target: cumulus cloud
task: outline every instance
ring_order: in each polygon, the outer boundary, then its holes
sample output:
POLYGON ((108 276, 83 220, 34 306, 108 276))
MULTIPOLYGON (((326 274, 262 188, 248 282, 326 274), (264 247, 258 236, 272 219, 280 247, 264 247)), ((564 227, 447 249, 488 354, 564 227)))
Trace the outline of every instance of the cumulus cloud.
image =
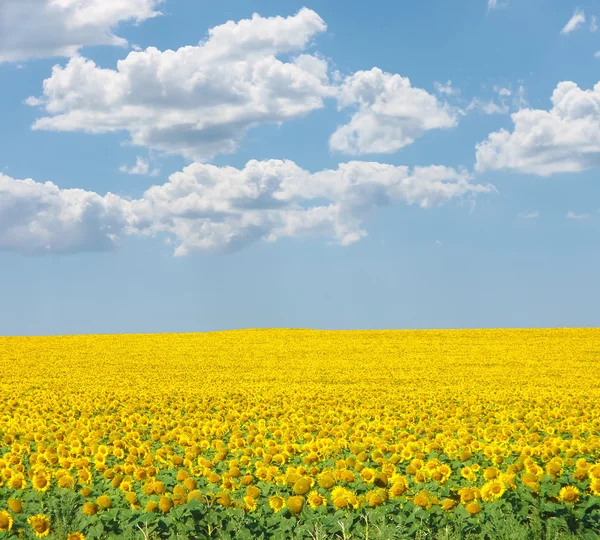
POLYGON ((124 235, 164 236, 167 242, 176 244, 175 255, 185 255, 194 251, 231 252, 260 240, 272 242, 284 237, 322 236, 331 243, 350 245, 368 234, 362 227, 366 218, 378 207, 397 202, 428 208, 439 206, 453 199, 474 198, 477 194, 494 192, 493 186, 473 183, 468 172, 442 166, 408 167, 357 161, 340 164, 337 169, 310 173, 291 161, 271 160, 261 162, 252 160, 242 169, 222 167, 196 162, 171 175, 165 184, 151 187, 139 199, 128 200, 109 193, 104 196, 82 190, 61 190, 52 183, 41 184, 30 180, 16 180, 0 174, 0 248, 29 253, 42 253, 110 249, 124 235))
POLYGON ((125 59, 119 61, 115 70, 101 68, 92 61, 78 56, 71 59, 65 67, 54 66, 51 77, 44 81, 42 97, 30 103, 43 106, 47 115, 34 122, 33 129, 100 133, 123 131, 129 132, 133 144, 183 156, 191 160, 206 160, 218 153, 233 152, 248 129, 262 123, 277 123, 306 114, 323 106, 323 98, 334 95, 335 91, 329 84, 327 61, 316 56, 302 53, 315 35, 327 29, 324 21, 313 11, 303 8, 294 16, 264 18, 256 14, 249 19, 223 24, 209 30, 207 39, 198 45, 163 51, 150 47, 143 51, 131 51, 125 59), (298 53, 287 61, 279 60, 276 55, 298 53))
POLYGON ((61 189, 51 182, 39 183, 31 179, 17 180, 0 173, 0 249, 17 251, 27 254, 62 253, 81 251, 95 251, 112 249, 116 244, 119 236, 125 229, 130 218, 130 202, 110 193, 104 196, 81 189, 61 189))
POLYGON ((131 175, 145 175, 156 176, 159 174, 159 170, 160 169, 156 168, 150 171, 149 163, 139 156, 137 156, 135 165, 129 167, 124 165, 119 168, 120 171, 131 175))
POLYGON ((577 8, 571 18, 563 28, 561 31, 561 34, 568 34, 582 27, 585 23, 586 19, 584 11, 578 8, 577 8))
POLYGON ((367 153, 392 153, 412 143, 428 130, 450 128, 457 125, 458 111, 451 107, 423 89, 413 87, 409 79, 396 74, 385 73, 380 68, 374 68, 369 71, 359 71, 345 79, 337 91, 338 108, 342 108, 357 105, 358 109, 351 118, 349 123, 338 127, 331 137, 329 143, 332 150, 351 155, 357 155, 367 153))
POLYGON ((573 82, 560 82, 551 97, 553 107, 549 110, 522 109, 511 115, 514 126, 513 131, 501 130, 490 134, 486 140, 476 145, 476 171, 481 172, 491 170, 505 169, 547 177, 557 173, 582 171, 600 165, 600 83, 596 84, 592 90, 582 90, 573 82))
POLYGON ((15 62, 33 58, 74 56, 81 47, 88 45, 104 45, 123 46, 127 45, 127 40, 114 34, 113 30, 121 23, 126 22, 138 23, 161 14, 156 8, 163 0, 2 0, 0 7, 0 62, 15 62))

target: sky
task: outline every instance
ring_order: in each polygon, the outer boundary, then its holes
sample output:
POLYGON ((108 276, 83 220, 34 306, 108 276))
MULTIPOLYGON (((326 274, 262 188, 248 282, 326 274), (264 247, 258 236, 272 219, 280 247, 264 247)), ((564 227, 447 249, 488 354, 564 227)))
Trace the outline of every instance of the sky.
POLYGON ((594 1, 486 0, 400 2, 389 0, 365 2, 233 0, 218 3, 195 0, 3 0, 0 15, 0 335, 28 335, 187 332, 266 327, 346 329, 530 327, 594 327, 600 325, 600 212, 600 9, 594 1))

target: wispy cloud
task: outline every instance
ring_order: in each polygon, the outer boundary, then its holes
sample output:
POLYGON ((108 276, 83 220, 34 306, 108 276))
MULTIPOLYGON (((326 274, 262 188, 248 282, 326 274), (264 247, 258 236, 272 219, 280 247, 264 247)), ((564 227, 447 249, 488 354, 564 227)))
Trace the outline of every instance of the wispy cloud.
POLYGON ((590 27, 589 26, 590 32, 596 32, 598 29, 597 17, 595 16, 591 16, 590 27))
POLYGON ((584 11, 578 8, 577 8, 571 18, 561 31, 561 34, 568 34, 578 29, 585 23, 586 19, 584 11))
POLYGON ((452 86, 452 82, 453 81, 449 80, 444 84, 437 81, 434 82, 434 86, 438 94, 451 95, 457 95, 460 93, 460 89, 455 88, 452 86))
POLYGON ((539 217, 540 213, 536 210, 537 211, 524 211, 519 213, 519 217, 523 219, 534 219, 539 217))
POLYGON ((586 214, 578 214, 571 211, 570 211, 566 214, 567 219, 579 220, 588 219, 590 215, 586 214))

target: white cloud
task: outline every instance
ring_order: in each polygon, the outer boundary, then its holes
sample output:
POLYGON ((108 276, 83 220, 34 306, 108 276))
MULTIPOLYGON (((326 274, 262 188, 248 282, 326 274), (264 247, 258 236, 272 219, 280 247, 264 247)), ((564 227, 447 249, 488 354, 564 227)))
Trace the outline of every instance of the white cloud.
POLYGON ((80 251, 95 251, 112 249, 128 223, 130 205, 128 201, 109 193, 102 197, 95 193, 79 189, 60 189, 52 182, 38 183, 30 179, 16 180, 0 173, 0 250, 13 250, 28 254, 61 253, 80 251))
POLYGON ((600 50, 598 51, 593 55, 595 56, 593 57, 600 58, 600 50))
POLYGON ((577 8, 571 18, 563 28, 561 31, 561 34, 568 34, 576 30, 581 27, 585 24, 586 19, 584 11, 578 8, 577 8))
POLYGON ((338 91, 338 109, 358 104, 358 110, 353 115, 349 123, 338 127, 330 138, 330 148, 350 155, 369 153, 392 153, 409 144, 429 130, 454 127, 457 123, 458 111, 446 104, 441 102, 433 95, 422 89, 411 86, 410 80, 399 75, 386 73, 378 68, 374 68, 369 71, 359 71, 344 80, 338 91))
POLYGON ((156 8, 163 0, 2 0, 0 11, 0 62, 14 62, 33 58, 74 56, 81 47, 89 45, 102 45, 125 46, 127 41, 112 32, 122 22, 138 23, 161 14, 156 8))
POLYGON ((539 217, 540 213, 537 211, 526 211, 519 213, 519 217, 523 219, 534 219, 539 217))
POLYGON ((451 96, 460 94, 460 90, 452 86, 452 82, 453 81, 449 80, 444 84, 437 81, 434 82, 434 86, 438 94, 447 95, 451 96))
POLYGON ((589 217, 589 215, 585 214, 577 214, 573 212, 569 211, 566 216, 568 220, 569 219, 578 220, 588 219, 589 217))
POLYGON ((139 156, 137 156, 135 165, 128 167, 124 165, 119 168, 120 171, 131 175, 144 175, 157 176, 160 172, 158 168, 154 168, 151 172, 150 169, 149 163, 139 156))
POLYGON ((495 85, 494 84, 493 90, 501 97, 508 97, 512 95, 512 91, 510 89, 495 85))
POLYGON ((479 98, 474 98, 468 106, 466 111, 479 110, 489 115, 496 114, 506 114, 509 112, 509 108, 506 103, 502 103, 498 104, 491 100, 489 101, 484 101, 479 98))
POLYGON ((138 199, 129 201, 110 193, 103 197, 83 190, 61 190, 52 183, 41 184, 28 180, 17 180, 0 175, 0 248, 29 253, 43 253, 109 249, 124 235, 163 235, 168 243, 174 243, 176 256, 196 251, 233 252, 261 239, 272 242, 284 237, 322 236, 339 245, 350 245, 368 234, 362 227, 365 219, 378 207, 396 202, 428 208, 439 206, 453 199, 471 198, 481 193, 494 192, 493 186, 474 184, 467 171, 438 166, 408 168, 378 163, 358 161, 340 164, 337 169, 310 173, 290 161, 272 160, 260 162, 252 160, 242 169, 216 166, 195 162, 169 177, 168 183, 151 187, 138 199))
POLYGON ((498 0, 488 0, 488 12, 498 7, 498 0))
POLYGON ((597 17, 593 15, 591 16, 590 27, 590 32, 596 32, 598 29, 597 17))
POLYGON ((519 86, 518 90, 513 102, 514 107, 519 110, 525 108, 529 106, 529 104, 526 98, 526 91, 523 86, 519 86))
POLYGON ((502 86, 494 85, 493 90, 497 96, 490 99, 485 99, 478 97, 473 98, 466 108, 466 112, 473 111, 480 111, 487 115, 502 114, 508 114, 512 108, 519 109, 526 105, 525 90, 521 85, 514 96, 512 90, 502 86), (512 104, 508 101, 512 95, 512 104))
POLYGON ((573 82, 561 82, 554 91, 551 100, 553 105, 550 110, 522 109, 511 115, 514 127, 512 132, 502 129, 489 135, 488 139, 476 145, 476 171, 507 169, 542 176, 549 176, 556 173, 582 171, 600 165, 600 82, 591 90, 582 90, 573 82))
POLYGON ((327 62, 315 56, 301 53, 284 63, 275 56, 279 54, 300 53, 316 34, 326 29, 325 22, 313 11, 303 8, 295 16, 263 18, 256 14, 250 19, 227 23, 210 29, 207 40, 198 45, 163 51, 152 47, 140 52, 133 51, 117 63, 116 70, 99 68, 93 61, 78 57, 72 58, 65 67, 54 66, 51 77, 44 81, 43 100, 47 116, 37 119, 33 129, 68 131, 105 132, 128 131, 133 144, 183 156, 191 160, 206 160, 218 153, 233 152, 248 128, 263 123, 276 123, 306 114, 323 106, 323 98, 336 93, 329 83, 327 62))

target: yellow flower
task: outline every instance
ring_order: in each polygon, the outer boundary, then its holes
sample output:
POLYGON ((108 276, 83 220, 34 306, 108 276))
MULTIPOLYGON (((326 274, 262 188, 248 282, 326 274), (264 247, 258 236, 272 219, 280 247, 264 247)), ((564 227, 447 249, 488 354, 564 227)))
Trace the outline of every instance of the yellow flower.
POLYGON ((33 476, 32 480, 31 480, 33 488, 37 491, 41 492, 45 492, 49 489, 51 482, 51 478, 49 474, 40 473, 42 474, 37 474, 33 476))
POLYGON ((335 477, 329 472, 325 472, 320 475, 319 476, 319 486, 325 489, 329 489, 332 488, 335 484, 335 477))
POLYGON ((13 512, 17 514, 21 513, 22 511, 23 505, 21 501, 13 498, 9 498, 7 502, 9 509, 13 512))
POLYGON ((252 511, 256 510, 257 506, 256 499, 251 496, 247 495, 243 498, 245 505, 245 509, 248 511, 252 511))
POLYGON ((576 487, 572 486, 565 486, 559 491, 559 495, 558 497, 561 501, 569 503, 576 503, 579 499, 580 492, 576 487))
POLYGON ((293 514, 299 514, 304 506, 304 498, 301 496, 290 496, 287 501, 287 506, 293 514))
POLYGON ((246 490, 246 495, 254 499, 258 499, 260 497, 261 493, 260 489, 258 487, 254 486, 248 486, 246 490))
POLYGON ((324 497, 322 497, 315 489, 308 494, 307 499, 309 506, 314 509, 320 506, 325 506, 327 503, 324 497))
POLYGON ((0 511, 0 531, 9 531, 12 529, 14 521, 11 515, 6 511, 0 511))
POLYGON ((67 535, 67 540, 86 540, 86 538, 84 534, 81 532, 77 531, 67 535))
POLYGON ((491 480, 482 486, 481 491, 481 495, 483 500, 488 502, 496 500, 500 498, 505 493, 506 489, 505 485, 501 481, 495 480, 491 480))
POLYGON ((600 496, 600 478, 596 479, 594 479, 590 481, 590 483, 589 488, 591 493, 596 496, 600 496))
POLYGON ((108 509, 112 508, 112 502, 110 498, 106 495, 102 495, 97 498, 96 503, 99 507, 104 509, 108 509))
POLYGON ((171 509, 173 506, 173 500, 170 498, 165 496, 161 496, 159 500, 158 507, 163 513, 168 513, 171 509))
POLYGON ((269 505, 276 513, 283 509, 285 506, 285 502, 283 498, 277 495, 269 497, 269 505))
POLYGON ((296 495, 305 495, 310 491, 311 487, 311 481, 307 478, 300 478, 295 482, 293 486, 293 490, 296 495))
POLYGON ((466 507, 467 512, 472 515, 475 515, 481 512, 481 507, 478 502, 474 501, 467 504, 466 507))
POLYGON ((93 515, 97 514, 98 510, 98 505, 94 503, 88 502, 87 501, 84 505, 82 510, 84 514, 89 515, 93 515))
POLYGON ((443 501, 442 505, 442 509, 447 512, 455 508, 458 503, 454 500, 449 498, 447 498, 443 501))
POLYGON ((28 518, 28 524, 32 527, 37 538, 42 538, 48 536, 50 532, 50 519, 46 515, 42 514, 38 514, 28 518))

